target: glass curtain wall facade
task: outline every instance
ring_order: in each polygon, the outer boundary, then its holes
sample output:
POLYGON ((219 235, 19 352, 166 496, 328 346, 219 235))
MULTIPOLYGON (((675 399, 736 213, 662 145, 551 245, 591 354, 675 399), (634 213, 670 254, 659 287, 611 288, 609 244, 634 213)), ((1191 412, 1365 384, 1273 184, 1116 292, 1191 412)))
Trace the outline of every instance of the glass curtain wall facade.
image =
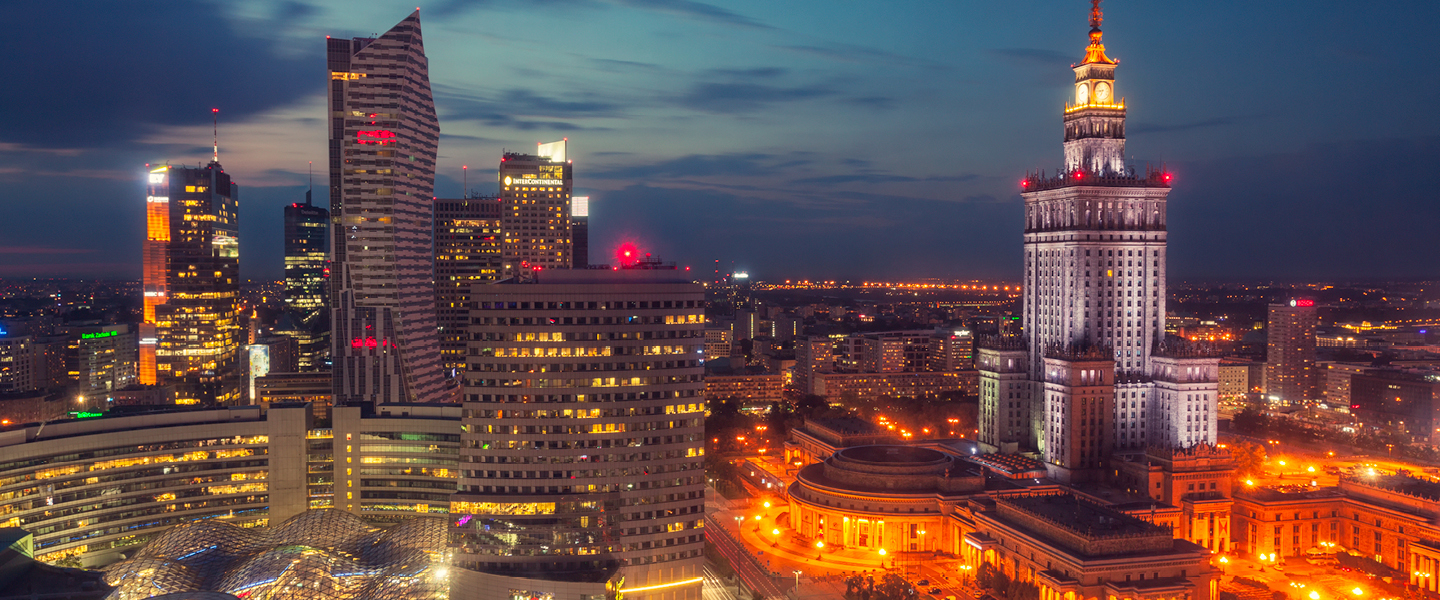
POLYGON ((147 238, 145 250, 145 323, 141 333, 142 374, 152 356, 155 383, 176 385, 179 403, 234 403, 240 400, 239 354, 242 332, 239 322, 239 283, 238 188, 217 161, 202 167, 160 167, 149 172, 147 184, 147 238), (156 231, 163 223, 166 231, 156 231), (166 212, 162 219, 155 213, 166 212))
POLYGON ((329 335, 328 290, 329 210, 311 205, 311 193, 307 191, 305 204, 295 203, 284 207, 284 271, 285 275, 284 303, 290 322, 285 333, 296 338, 299 345, 298 367, 300 371, 310 371, 322 369, 329 352, 329 335))

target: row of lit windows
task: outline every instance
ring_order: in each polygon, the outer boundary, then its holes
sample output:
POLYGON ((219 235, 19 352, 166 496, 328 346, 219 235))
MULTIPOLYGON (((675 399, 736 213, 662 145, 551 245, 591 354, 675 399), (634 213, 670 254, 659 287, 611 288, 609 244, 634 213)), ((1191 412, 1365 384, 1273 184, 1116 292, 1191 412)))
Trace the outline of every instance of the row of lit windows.
POLYGON ((653 377, 608 378, 564 379, 539 378, 513 379, 471 379, 466 382, 467 386, 482 387, 533 387, 566 388, 620 387, 659 385, 702 381, 699 375, 683 375, 679 376, 653 377))

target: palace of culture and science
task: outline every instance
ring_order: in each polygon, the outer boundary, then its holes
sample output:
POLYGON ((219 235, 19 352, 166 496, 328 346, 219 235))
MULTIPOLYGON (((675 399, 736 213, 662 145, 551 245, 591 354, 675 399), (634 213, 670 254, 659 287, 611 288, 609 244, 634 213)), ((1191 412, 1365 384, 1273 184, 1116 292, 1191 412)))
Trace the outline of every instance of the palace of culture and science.
POLYGON ((1126 102, 1115 94, 1117 61, 1105 55, 1098 2, 1091 15, 1090 42, 1082 62, 1074 66, 1074 101, 1064 106, 1064 170, 1052 175, 1032 173, 1022 181, 1025 214, 1023 335, 982 342, 978 357, 981 380, 980 439, 987 451, 1034 451, 1040 454, 1051 477, 1064 483, 1099 480, 1112 454, 1144 451, 1147 447, 1186 448, 1215 442, 1219 359, 1178 342, 1165 342, 1166 203, 1171 177, 1164 169, 1139 172, 1124 163, 1126 102))

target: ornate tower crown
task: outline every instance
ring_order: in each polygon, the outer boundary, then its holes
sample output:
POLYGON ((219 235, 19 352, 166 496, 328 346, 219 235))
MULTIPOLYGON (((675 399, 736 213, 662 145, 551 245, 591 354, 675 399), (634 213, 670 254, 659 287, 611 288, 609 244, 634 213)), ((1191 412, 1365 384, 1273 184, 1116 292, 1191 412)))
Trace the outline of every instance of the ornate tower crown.
POLYGON ((1079 64, 1071 66, 1075 72, 1075 100, 1065 106, 1065 156, 1066 170, 1114 174, 1123 173, 1125 103, 1115 96, 1114 75, 1118 62, 1106 56, 1100 25, 1104 19, 1099 5, 1101 0, 1091 0, 1089 43, 1084 60, 1079 64))
POLYGON ((1111 65, 1118 64, 1106 56, 1102 40, 1102 32, 1099 25, 1103 22, 1103 14, 1099 6, 1101 0, 1091 0, 1092 8, 1089 21, 1091 28, 1089 35, 1091 42, 1087 48, 1085 58, 1081 64, 1093 64, 1097 63, 1111 65))

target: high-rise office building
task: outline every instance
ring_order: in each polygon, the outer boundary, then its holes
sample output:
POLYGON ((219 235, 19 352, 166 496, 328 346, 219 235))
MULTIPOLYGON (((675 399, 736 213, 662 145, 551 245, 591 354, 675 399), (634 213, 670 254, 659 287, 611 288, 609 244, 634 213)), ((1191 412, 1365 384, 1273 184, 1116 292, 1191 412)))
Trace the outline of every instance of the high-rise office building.
POLYGON ((134 328, 128 324, 106 325, 93 322, 89 324, 66 325, 57 328, 57 333, 67 338, 65 361, 67 374, 77 394, 103 396, 113 391, 125 388, 137 382, 138 368, 138 336, 134 328))
POLYGON ((1115 93, 1116 62, 1107 56, 1102 38, 1099 4, 1092 9, 1090 39, 1083 61, 1074 66, 1074 100, 1063 108, 1065 169, 1053 176, 1028 175, 1022 183, 1025 206, 1023 344, 999 340, 980 352, 982 442, 994 448, 1029 447, 1040 451, 1052 476, 1063 481, 1098 478, 1112 452, 1153 446, 1186 447, 1215 441, 1218 359, 1196 350, 1164 345, 1166 208, 1171 176, 1162 170, 1139 174, 1123 165, 1126 105, 1115 93), (1027 374, 1023 384, 1014 378, 1021 369, 1027 374))
POLYGON ((500 200, 495 197, 472 197, 457 199, 435 199, 434 230, 437 322, 439 330, 442 358, 446 374, 455 378, 464 368, 468 336, 469 304, 474 284, 495 282, 502 274, 500 200))
POLYGON ((590 196, 579 196, 572 198, 571 217, 573 246, 572 251, 572 267, 578 269, 588 268, 589 262, 588 223, 590 196))
POLYGON ((303 371, 322 370, 330 351, 329 329, 330 317, 327 309, 329 297, 327 287, 329 272, 328 258, 330 214, 326 209, 313 205, 311 192, 307 190, 305 204, 293 203, 284 207, 284 303, 289 321, 283 333, 296 339, 299 346, 299 369, 303 371))
POLYGON ((500 198, 502 206, 502 226, 504 237, 504 260, 507 265, 544 269, 569 269, 574 265, 571 191, 572 183, 572 164, 567 158, 568 139, 539 145, 536 154, 504 152, 499 169, 500 198))
POLYGON ((432 220, 435 159, 438 147, 439 127, 431 91, 418 10, 377 38, 327 39, 329 97, 327 119, 330 149, 332 362, 336 403, 355 401, 374 403, 435 402, 452 398, 443 374, 436 328, 432 220))
POLYGON ((1318 314, 1313 299, 1293 299, 1285 303, 1269 304, 1268 309, 1267 340, 1267 356, 1265 376, 1266 398, 1272 402, 1295 404, 1320 400, 1319 383, 1319 371, 1316 365, 1316 349, 1315 330, 1318 323, 1318 314))
POLYGON ((609 582, 629 598, 643 591, 646 599, 699 598, 703 545, 703 367, 704 289, 672 269, 538 271, 534 283, 505 282, 475 289, 469 369, 466 374, 459 490, 451 503, 451 541, 456 565, 464 568, 451 582, 458 587, 515 586, 523 577, 527 595, 545 597, 572 594, 604 595, 609 582))
POLYGON ((218 149, 216 159, 202 167, 162 166, 149 170, 147 184, 147 236, 144 248, 144 320, 140 328, 141 384, 175 385, 180 403, 214 402, 224 404, 240 401, 239 355, 242 332, 239 317, 238 187, 218 162, 218 149))

